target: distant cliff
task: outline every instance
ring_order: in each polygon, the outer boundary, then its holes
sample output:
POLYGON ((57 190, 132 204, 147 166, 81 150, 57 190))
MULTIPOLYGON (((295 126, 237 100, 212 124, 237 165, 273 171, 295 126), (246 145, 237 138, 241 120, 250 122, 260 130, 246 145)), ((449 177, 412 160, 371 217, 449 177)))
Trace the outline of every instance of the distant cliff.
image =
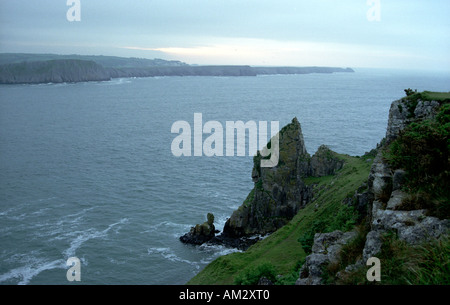
POLYGON ((92 81, 103 81, 111 79, 110 74, 100 65, 92 61, 76 60, 52 60, 48 61, 28 62, 13 64, 0 65, 0 83, 5 84, 27 84, 50 83, 77 82, 92 81))
POLYGON ((351 68, 346 69, 327 67, 253 67, 245 65, 235 65, 221 66, 217 65, 203 66, 196 66, 177 61, 168 61, 160 59, 120 58, 122 57, 102 56, 62 55, 44 54, 0 54, 0 84, 27 84, 96 81, 109 80, 113 78, 169 76, 251 76, 275 74, 296 74, 319 73, 354 72, 351 68))

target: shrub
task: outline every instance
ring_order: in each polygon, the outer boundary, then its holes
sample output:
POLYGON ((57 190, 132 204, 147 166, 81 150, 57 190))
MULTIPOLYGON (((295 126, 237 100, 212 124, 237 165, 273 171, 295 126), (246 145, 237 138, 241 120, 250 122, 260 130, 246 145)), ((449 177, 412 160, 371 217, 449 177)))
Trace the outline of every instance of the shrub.
POLYGON ((310 254, 312 252, 312 248, 314 241, 314 234, 323 232, 326 227, 326 222, 319 219, 320 220, 315 220, 312 225, 298 240, 301 243, 302 247, 306 254, 310 254))
POLYGON ((261 277, 264 277, 268 279, 272 282, 275 282, 277 274, 274 266, 271 263, 265 262, 255 267, 246 269, 237 275, 234 281, 234 285, 257 285, 261 277))
POLYGON ((418 122, 412 123, 400 133, 399 137, 390 144, 385 152, 384 156, 388 162, 394 169, 401 168, 407 171, 406 185, 412 193, 421 193, 421 197, 428 196, 426 202, 434 201, 436 204, 419 208, 431 208, 431 213, 442 218, 449 218, 449 209, 448 204, 450 196, 450 192, 448 186, 450 182, 450 104, 444 104, 434 120, 425 120, 418 122))

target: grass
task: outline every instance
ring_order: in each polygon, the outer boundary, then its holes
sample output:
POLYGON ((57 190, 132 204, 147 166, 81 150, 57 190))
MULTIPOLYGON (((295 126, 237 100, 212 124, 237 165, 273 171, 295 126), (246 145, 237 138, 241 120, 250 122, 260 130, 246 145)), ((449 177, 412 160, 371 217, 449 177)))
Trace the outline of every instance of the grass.
POLYGON ((345 162, 344 167, 334 176, 330 176, 314 179, 315 187, 322 190, 316 197, 314 201, 310 203, 303 209, 287 224, 263 240, 250 247, 247 251, 219 257, 208 265, 187 283, 191 285, 230 285, 246 279, 258 272, 258 268, 268 269, 282 277, 277 277, 277 284, 294 284, 298 276, 298 271, 307 254, 299 241, 300 237, 309 232, 314 222, 321 221, 325 224, 323 230, 348 229, 355 224, 351 221, 356 215, 354 210, 349 210, 341 203, 349 193, 353 193, 362 183, 366 181, 370 170, 371 163, 363 159, 346 155, 339 155, 345 162))
MULTIPOLYGON (((401 132, 398 138, 393 141, 385 150, 383 156, 393 169, 401 168, 407 171, 406 184, 407 191, 415 196, 410 198, 403 208, 410 206, 414 209, 420 208, 424 208, 428 209, 431 215, 441 218, 450 218, 450 209, 449 204, 450 192, 448 186, 450 182, 450 104, 445 100, 441 106, 435 118, 412 123, 401 132)), ((427 94, 435 97, 439 95, 443 98, 448 94, 428 93, 427 94)), ((413 94, 425 94, 426 92, 413 94)))
MULTIPOLYGON (((415 109, 418 104, 419 100, 426 101, 436 101, 441 104, 450 102, 450 92, 430 92, 432 91, 415 92, 411 91, 404 99, 408 102, 406 104, 408 112, 408 118, 414 117, 414 113, 415 109)), ((400 105, 399 109, 402 113, 403 109, 400 105)))
POLYGON ((406 242, 399 240, 394 232, 388 232, 383 237, 383 242, 381 252, 374 256, 380 259, 381 267, 381 281, 377 283, 369 283, 366 279, 366 266, 362 267, 349 274, 337 282, 337 284, 354 285, 376 284, 379 285, 450 285, 450 267, 449 263, 450 251, 450 242, 448 235, 438 239, 434 239, 420 245, 408 245, 406 242))

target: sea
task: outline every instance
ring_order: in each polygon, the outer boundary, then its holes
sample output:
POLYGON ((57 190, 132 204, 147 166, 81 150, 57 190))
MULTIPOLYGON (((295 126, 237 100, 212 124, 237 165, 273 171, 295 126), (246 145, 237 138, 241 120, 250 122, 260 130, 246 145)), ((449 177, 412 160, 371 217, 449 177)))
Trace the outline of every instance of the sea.
POLYGON ((179 134, 171 129, 176 121, 184 121, 194 128, 194 113, 202 113, 203 123, 216 120, 225 126, 227 121, 279 122, 280 129, 297 117, 301 125, 308 153, 313 154, 322 143, 339 153, 359 156, 375 148, 385 135, 391 101, 404 97, 406 88, 435 91, 450 91, 450 77, 449 73, 370 69, 355 69, 355 73, 288 75, 275 75, 252 77, 164 77, 115 79, 103 82, 0 86, 0 285, 81 284, 183 285, 217 257, 238 251, 224 246, 194 246, 181 243, 179 237, 190 230, 191 226, 206 221, 207 212, 215 214, 215 227, 221 231, 225 221, 242 203, 253 186, 251 174, 253 164, 252 156, 174 156, 171 143, 179 134), (80 281, 70 282, 68 258, 78 257, 80 281))

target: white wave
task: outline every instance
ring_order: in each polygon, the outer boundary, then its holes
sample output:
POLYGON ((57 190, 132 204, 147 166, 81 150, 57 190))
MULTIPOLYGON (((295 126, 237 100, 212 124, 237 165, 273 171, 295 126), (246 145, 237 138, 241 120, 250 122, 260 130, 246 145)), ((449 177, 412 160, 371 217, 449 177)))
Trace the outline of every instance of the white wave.
POLYGON ((148 248, 148 254, 158 254, 162 256, 164 258, 172 262, 179 262, 188 264, 195 267, 196 269, 200 269, 200 266, 198 262, 196 262, 184 259, 176 255, 174 251, 169 248, 148 248))
POLYGON ((204 263, 208 263, 220 256, 221 256, 237 252, 244 252, 241 250, 239 250, 235 248, 232 248, 221 245, 207 244, 207 243, 200 246, 199 245, 199 250, 213 254, 207 260, 203 260, 200 262, 204 263))
POLYGON ((152 233, 157 231, 161 232, 161 228, 165 228, 162 231, 167 231, 167 229, 170 229, 173 233, 174 229, 176 231, 171 235, 176 235, 178 236, 185 233, 190 230, 190 229, 192 225, 177 223, 172 222, 168 221, 164 221, 154 225, 150 226, 147 230, 140 232, 141 234, 144 233, 152 233))
POLYGON ((99 84, 114 85, 118 85, 127 84, 132 82, 130 78, 120 78, 116 79, 113 79, 109 81, 99 82, 99 84))
POLYGON ((36 276, 40 273, 47 270, 55 269, 59 268, 64 269, 66 268, 64 260, 45 261, 34 256, 31 254, 26 256, 26 259, 22 259, 25 265, 11 270, 4 274, 0 275, 0 282, 11 280, 18 280, 17 285, 26 285, 36 276))
POLYGON ((84 231, 72 232, 78 236, 70 243, 70 247, 63 252, 66 257, 70 257, 75 256, 76 250, 82 246, 86 242, 92 239, 103 239, 107 237, 110 230, 116 226, 123 224, 128 222, 128 218, 124 218, 117 222, 110 225, 103 231, 99 231, 93 228, 87 229, 89 230, 84 231))

